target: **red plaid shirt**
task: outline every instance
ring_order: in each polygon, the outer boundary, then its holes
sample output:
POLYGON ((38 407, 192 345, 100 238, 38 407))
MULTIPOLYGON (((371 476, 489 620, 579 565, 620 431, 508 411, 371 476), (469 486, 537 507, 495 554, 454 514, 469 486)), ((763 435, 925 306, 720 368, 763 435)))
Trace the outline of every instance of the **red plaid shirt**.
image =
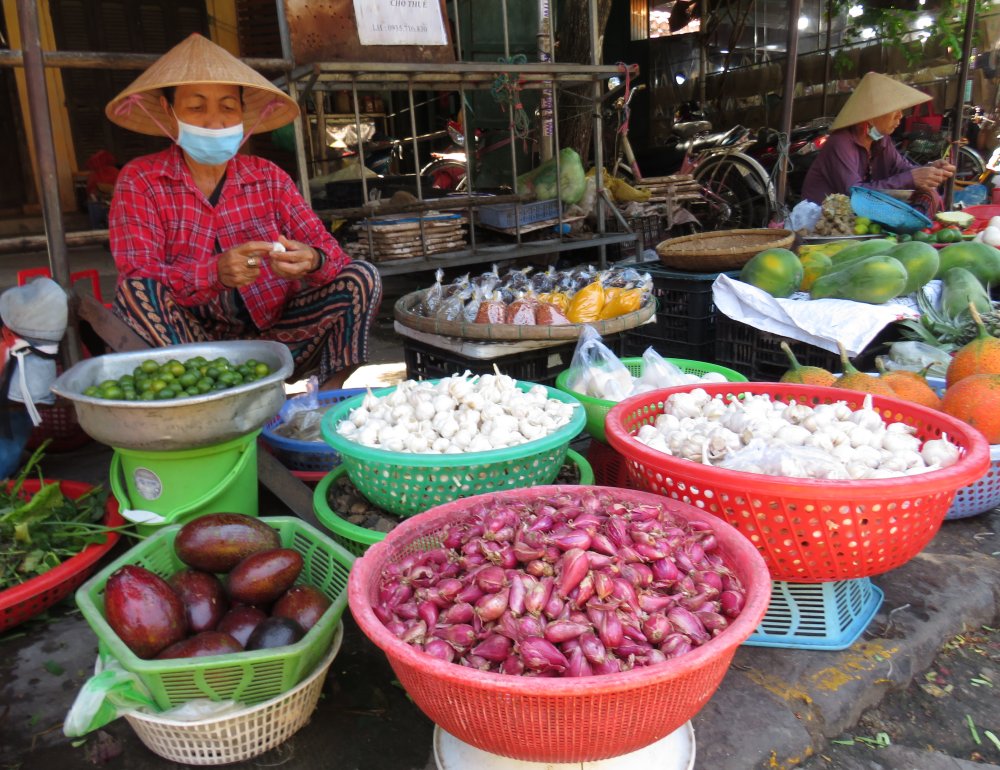
MULTIPOLYGON (((252 240, 275 242, 280 234, 320 249, 327 256, 323 267, 305 279, 309 285, 322 285, 331 281, 350 260, 306 203, 288 175, 271 162, 248 155, 237 155, 228 163, 226 180, 217 204, 214 209, 195 184, 179 147, 173 145, 164 151, 133 160, 120 171, 109 215, 110 245, 121 280, 128 278, 152 278, 169 287, 179 305, 190 306, 217 303, 219 295, 230 290, 218 280, 216 239, 222 252, 252 240)), ((275 276, 266 260, 257 281, 238 290, 257 328, 268 329, 279 316, 286 301, 297 289, 300 282, 275 276)))

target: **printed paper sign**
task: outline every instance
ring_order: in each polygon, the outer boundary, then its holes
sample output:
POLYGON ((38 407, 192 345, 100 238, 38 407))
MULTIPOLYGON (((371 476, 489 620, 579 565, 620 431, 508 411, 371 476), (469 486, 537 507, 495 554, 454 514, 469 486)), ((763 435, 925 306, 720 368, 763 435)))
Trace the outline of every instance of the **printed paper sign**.
POLYGON ((354 5, 360 43, 364 45, 447 45, 447 37, 439 0, 354 0, 354 5))

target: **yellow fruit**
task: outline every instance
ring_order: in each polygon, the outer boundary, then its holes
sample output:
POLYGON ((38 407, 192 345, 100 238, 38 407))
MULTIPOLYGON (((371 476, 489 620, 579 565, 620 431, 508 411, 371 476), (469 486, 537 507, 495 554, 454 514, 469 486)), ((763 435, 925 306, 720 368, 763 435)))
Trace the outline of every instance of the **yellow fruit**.
POLYGON ((869 225, 856 223, 853 230, 856 235, 864 235, 869 233, 868 226, 869 225))

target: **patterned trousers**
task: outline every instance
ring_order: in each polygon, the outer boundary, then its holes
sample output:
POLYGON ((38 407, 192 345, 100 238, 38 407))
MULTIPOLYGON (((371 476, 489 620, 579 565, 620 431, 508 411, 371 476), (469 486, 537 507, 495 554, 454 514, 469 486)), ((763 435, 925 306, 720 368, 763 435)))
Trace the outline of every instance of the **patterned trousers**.
POLYGON ((327 285, 305 289, 289 298, 274 326, 260 331, 253 322, 238 292, 233 290, 220 295, 214 303, 189 307, 179 305, 165 286, 152 279, 125 279, 117 287, 113 311, 153 347, 195 342, 243 339, 271 340, 287 344, 295 363, 294 380, 315 374, 321 384, 334 373, 367 361, 369 333, 382 299, 381 279, 375 266, 368 262, 354 261, 347 266, 327 285))

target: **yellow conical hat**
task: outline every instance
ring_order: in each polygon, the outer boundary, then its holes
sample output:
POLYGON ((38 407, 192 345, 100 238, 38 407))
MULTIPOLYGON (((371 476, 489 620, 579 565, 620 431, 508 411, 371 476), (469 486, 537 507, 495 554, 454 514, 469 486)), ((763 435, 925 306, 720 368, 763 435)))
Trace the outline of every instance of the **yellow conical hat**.
POLYGON ((170 126, 170 119, 160 105, 159 97, 164 87, 201 83, 223 83, 243 86, 244 125, 255 132, 267 132, 290 123, 299 115, 299 107, 291 97, 227 51, 196 32, 164 54, 106 106, 106 117, 123 128, 150 135, 165 135, 162 126, 170 126))
POLYGON ((861 80, 857 88, 850 96, 831 126, 831 131, 864 122, 900 110, 904 110, 930 100, 931 96, 885 75, 870 71, 861 80))

